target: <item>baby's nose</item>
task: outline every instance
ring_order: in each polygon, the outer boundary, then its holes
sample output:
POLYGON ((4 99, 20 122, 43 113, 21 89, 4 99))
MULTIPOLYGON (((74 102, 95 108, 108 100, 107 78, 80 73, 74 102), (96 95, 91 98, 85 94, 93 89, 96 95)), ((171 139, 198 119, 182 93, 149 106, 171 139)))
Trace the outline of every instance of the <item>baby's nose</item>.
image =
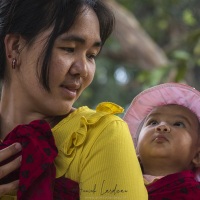
POLYGON ((161 132, 170 132, 170 127, 168 125, 162 124, 163 125, 159 125, 156 127, 156 131, 161 132))

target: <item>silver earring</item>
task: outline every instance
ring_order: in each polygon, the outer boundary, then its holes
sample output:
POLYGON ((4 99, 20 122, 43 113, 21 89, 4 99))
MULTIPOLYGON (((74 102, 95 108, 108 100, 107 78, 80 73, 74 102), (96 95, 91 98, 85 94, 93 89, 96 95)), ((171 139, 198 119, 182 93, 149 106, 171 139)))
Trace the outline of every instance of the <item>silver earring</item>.
POLYGON ((17 60, 18 59, 14 58, 12 60, 12 69, 15 69, 16 67, 17 60))

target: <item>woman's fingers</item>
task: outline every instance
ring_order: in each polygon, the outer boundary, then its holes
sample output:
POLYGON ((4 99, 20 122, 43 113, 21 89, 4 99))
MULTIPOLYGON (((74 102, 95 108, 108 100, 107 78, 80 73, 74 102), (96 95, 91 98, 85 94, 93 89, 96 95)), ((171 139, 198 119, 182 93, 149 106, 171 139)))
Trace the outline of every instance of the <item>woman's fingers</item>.
POLYGON ((10 183, 2 185, 0 185, 0 196, 1 196, 8 193, 12 191, 16 191, 18 189, 19 181, 17 180, 15 181, 14 181, 10 183))
POLYGON ((7 175, 8 174, 12 172, 18 168, 20 167, 21 161, 21 156, 18 157, 10 162, 6 164, 1 166, 0 169, 0 179, 7 175))
MULTIPOLYGON (((21 156, 18 157, 8 163, 1 166, 0 167, 0 179, 7 175, 15 170, 20 167, 21 161, 21 156)), ((22 147, 21 148, 21 144, 17 143, 15 143, 4 149, 0 150, 0 162, 1 162, 9 158, 17 153, 21 151, 22 147)), ((1 196, 9 192, 17 190, 19 182, 19 180, 17 180, 6 184, 0 185, 0 196, 1 196)))
MULTIPOLYGON (((0 166, 0 178, 2 178, 13 171, 20 167, 21 161, 21 156, 20 156, 15 159, 4 165, 0 166)), ((4 161, 5 160, 19 152, 22 149, 21 144, 17 143, 15 143, 13 144, 8 147, 4 149, 0 150, 0 162, 4 161)))
POLYGON ((0 150, 0 162, 1 162, 7 159, 13 155, 14 155, 20 151, 21 151, 22 148, 20 143, 15 143, 11 145, 4 149, 0 150))

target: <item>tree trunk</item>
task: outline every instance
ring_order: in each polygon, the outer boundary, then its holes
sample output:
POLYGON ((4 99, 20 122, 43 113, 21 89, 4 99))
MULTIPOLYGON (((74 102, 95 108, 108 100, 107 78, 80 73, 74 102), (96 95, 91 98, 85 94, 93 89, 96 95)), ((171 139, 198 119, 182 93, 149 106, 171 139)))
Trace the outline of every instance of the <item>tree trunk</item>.
POLYGON ((115 29, 112 35, 116 38, 120 45, 120 51, 116 53, 117 52, 107 52, 108 56, 116 60, 122 61, 126 61, 138 64, 141 68, 146 69, 151 69, 165 66, 168 64, 168 60, 164 53, 162 49, 155 44, 155 43, 142 28, 132 13, 128 12, 128 10, 123 7, 113 0, 103 0, 111 8, 114 13, 116 21, 115 29))

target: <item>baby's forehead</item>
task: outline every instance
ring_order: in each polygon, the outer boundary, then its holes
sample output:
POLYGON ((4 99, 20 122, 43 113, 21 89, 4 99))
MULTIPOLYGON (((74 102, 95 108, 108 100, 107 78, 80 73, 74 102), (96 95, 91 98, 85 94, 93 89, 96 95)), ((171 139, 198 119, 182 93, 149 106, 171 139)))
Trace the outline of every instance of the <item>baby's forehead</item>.
POLYGON ((195 113, 193 112, 188 108, 180 105, 174 104, 168 104, 170 105, 166 105, 158 106, 152 109, 149 113, 147 117, 147 118, 151 116, 162 116, 164 115, 174 117, 172 116, 181 117, 192 119, 196 119, 198 122, 198 119, 195 113))

